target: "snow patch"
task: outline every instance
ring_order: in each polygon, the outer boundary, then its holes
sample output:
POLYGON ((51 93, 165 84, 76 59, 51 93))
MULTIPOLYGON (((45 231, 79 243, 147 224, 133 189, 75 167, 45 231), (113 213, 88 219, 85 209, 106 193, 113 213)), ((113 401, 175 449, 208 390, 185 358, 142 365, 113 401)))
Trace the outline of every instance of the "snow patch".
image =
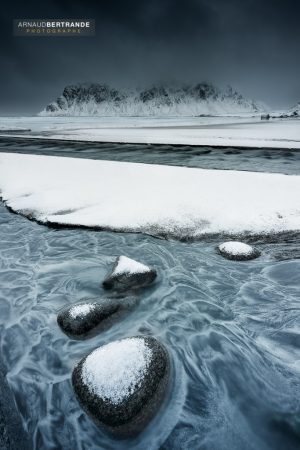
POLYGON ((113 274, 116 275, 127 273, 130 274, 142 273, 149 272, 151 269, 147 266, 132 259, 125 256, 120 256, 116 267, 114 270, 113 274))
POLYGON ((84 362, 82 369, 82 379, 84 383, 92 393, 116 405, 120 404, 136 390, 140 387, 142 381, 146 373, 152 358, 152 351, 146 344, 142 338, 126 338, 108 344, 98 348, 88 355, 84 362))
POLYGON ((76 317, 81 317, 86 315, 90 313, 91 311, 95 309, 96 305, 94 304, 79 304, 72 307, 71 307, 69 311, 69 315, 74 319, 78 318, 76 317))
POLYGON ((227 253, 233 255, 243 255, 247 256, 253 252, 253 248, 249 245, 241 242, 235 241, 229 241, 224 243, 219 246, 219 250, 227 253))

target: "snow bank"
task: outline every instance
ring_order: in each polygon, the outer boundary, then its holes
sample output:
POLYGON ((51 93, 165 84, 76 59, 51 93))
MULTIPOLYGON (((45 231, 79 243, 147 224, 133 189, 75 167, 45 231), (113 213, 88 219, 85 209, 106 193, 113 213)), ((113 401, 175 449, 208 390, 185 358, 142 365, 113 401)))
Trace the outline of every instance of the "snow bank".
POLYGON ((123 402, 127 397, 139 388, 144 376, 151 361, 152 351, 146 344, 143 339, 135 338, 129 338, 113 342, 98 348, 88 355, 82 367, 82 380, 92 393, 116 405, 123 402))
POLYGON ((156 234, 169 234, 179 237, 197 237, 203 234, 224 232, 232 234, 247 233, 271 233, 292 230, 300 230, 300 176, 233 171, 210 170, 119 162, 1 153, 0 158, 0 187, 3 200, 14 210, 42 222, 69 225, 79 225, 120 231, 145 232, 156 234))

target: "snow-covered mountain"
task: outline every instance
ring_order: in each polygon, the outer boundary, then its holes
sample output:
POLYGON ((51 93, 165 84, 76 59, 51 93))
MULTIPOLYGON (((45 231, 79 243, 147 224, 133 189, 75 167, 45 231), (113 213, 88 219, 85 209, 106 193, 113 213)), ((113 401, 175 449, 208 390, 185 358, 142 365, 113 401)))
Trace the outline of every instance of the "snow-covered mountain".
POLYGON ((289 112, 290 112, 292 116, 296 116, 294 117, 300 116, 300 102, 299 102, 291 108, 289 112))
POLYGON ((297 103, 297 104, 290 108, 286 110, 281 111, 277 111, 270 114, 270 117, 273 118, 296 118, 300 117, 300 102, 297 103))
POLYGON ((137 89, 133 90, 112 88, 106 84, 90 84, 86 83, 66 86, 61 96, 47 106, 40 114, 44 116, 59 116, 63 115, 78 116, 94 115, 105 116, 146 116, 167 115, 180 116, 225 114, 252 113, 262 111, 266 108, 262 103, 247 99, 230 86, 224 91, 209 83, 202 82, 195 85, 183 85, 177 86, 155 85, 145 89, 137 89))

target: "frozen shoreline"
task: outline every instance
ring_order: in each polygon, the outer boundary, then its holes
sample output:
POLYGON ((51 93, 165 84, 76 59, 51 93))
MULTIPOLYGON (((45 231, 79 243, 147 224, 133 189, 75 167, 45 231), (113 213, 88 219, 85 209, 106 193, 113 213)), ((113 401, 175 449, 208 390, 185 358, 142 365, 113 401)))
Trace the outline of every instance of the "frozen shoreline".
POLYGON ((26 155, 2 153, 0 157, 0 186, 3 201, 13 210, 44 223, 66 225, 77 225, 117 231, 150 233, 154 235, 169 235, 182 238, 198 238, 206 234, 222 233, 235 235, 243 233, 252 234, 264 234, 300 230, 300 176, 224 170, 194 169, 181 167, 79 159, 64 157, 26 155))
POLYGON ((261 121, 258 115, 247 115, 233 116, 200 117, 74 117, 0 117, 0 136, 8 136, 15 137, 65 140, 99 142, 153 144, 191 145, 227 147, 270 148, 300 149, 300 119, 273 119, 269 121, 261 121), (25 130, 19 133, 15 131, 19 126, 25 130))

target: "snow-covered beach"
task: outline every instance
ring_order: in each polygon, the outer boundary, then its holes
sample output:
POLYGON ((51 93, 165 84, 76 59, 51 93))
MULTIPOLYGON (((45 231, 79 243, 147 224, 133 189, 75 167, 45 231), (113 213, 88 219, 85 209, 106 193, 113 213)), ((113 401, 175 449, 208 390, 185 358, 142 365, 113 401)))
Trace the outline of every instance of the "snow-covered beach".
POLYGON ((187 145, 257 148, 300 149, 300 118, 296 118, 261 120, 259 113, 225 115, 202 117, 116 117, 78 116, 73 117, 53 116, 40 117, 36 116, 28 117, 0 117, 0 135, 19 136, 33 138, 79 141, 160 144, 187 145), (18 127, 23 129, 18 131, 18 127))

